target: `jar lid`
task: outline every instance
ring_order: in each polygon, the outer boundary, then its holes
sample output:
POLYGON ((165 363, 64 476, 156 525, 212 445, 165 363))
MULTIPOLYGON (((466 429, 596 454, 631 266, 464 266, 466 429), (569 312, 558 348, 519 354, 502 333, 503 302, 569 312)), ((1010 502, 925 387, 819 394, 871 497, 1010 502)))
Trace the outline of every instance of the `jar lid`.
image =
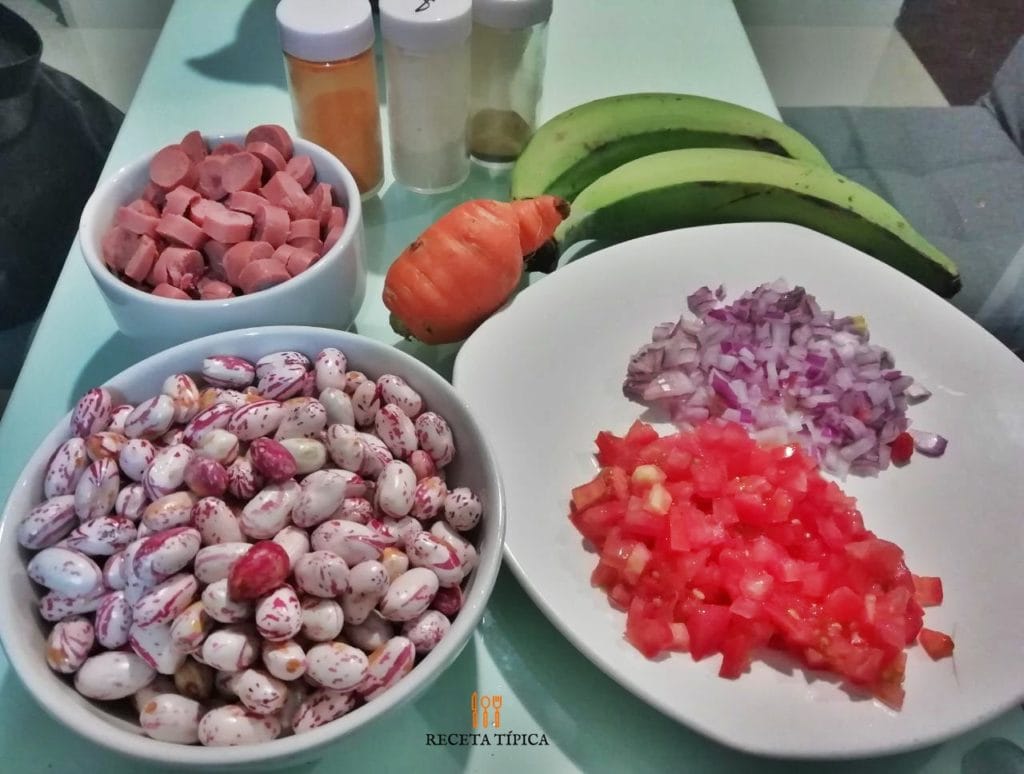
POLYGON ((404 49, 421 52, 435 51, 461 43, 469 37, 472 27, 472 0, 380 0, 379 5, 382 35, 384 39, 404 49))
POLYGON ((281 0, 277 6, 276 13, 281 46, 285 53, 311 62, 329 62, 354 57, 364 52, 373 45, 374 31, 371 8, 369 0, 281 0))
POLYGON ((473 0, 473 13, 474 21, 485 26, 502 29, 519 29, 535 25, 547 21, 552 13, 552 0, 473 0))

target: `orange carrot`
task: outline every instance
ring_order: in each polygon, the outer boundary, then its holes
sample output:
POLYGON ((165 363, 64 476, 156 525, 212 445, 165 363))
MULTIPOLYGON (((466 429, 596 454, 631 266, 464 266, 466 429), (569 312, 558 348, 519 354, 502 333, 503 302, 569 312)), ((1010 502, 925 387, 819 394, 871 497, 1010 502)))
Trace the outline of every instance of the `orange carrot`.
POLYGON ((392 264, 385 279, 383 301, 392 314, 393 326, 402 333, 407 333, 426 343, 436 344, 458 341, 466 337, 509 298, 522 276, 524 257, 534 252, 551 238, 557 226, 568 214, 569 204, 557 197, 546 195, 507 203, 491 200, 474 200, 458 205, 426 230, 392 264))

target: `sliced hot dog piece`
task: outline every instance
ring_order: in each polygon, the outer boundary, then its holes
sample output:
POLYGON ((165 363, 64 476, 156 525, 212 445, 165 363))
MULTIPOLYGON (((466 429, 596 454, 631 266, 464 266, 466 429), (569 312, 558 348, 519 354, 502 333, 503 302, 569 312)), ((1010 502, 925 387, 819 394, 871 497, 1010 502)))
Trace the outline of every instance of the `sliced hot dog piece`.
POLYGON ((296 244, 298 239, 315 239, 319 243, 320 231, 320 224, 318 220, 311 218, 305 219, 297 219, 292 221, 289 228, 287 241, 291 244, 296 244))
POLYGON ((336 225, 329 230, 323 242, 321 253, 321 255, 329 251, 339 240, 344 230, 344 225, 336 225))
POLYGON ((253 218, 248 214, 223 208, 219 210, 211 210, 204 221, 202 229, 212 239, 230 244, 248 240, 252 234, 253 226, 253 218))
POLYGON ((160 253, 147 278, 151 285, 169 284, 184 291, 193 290, 205 271, 205 264, 199 251, 178 247, 167 247, 160 253))
POLYGON ((328 231, 339 226, 343 228, 347 221, 347 212, 344 208, 337 206, 332 206, 330 214, 327 223, 327 227, 328 231))
POLYGON ((287 270, 291 276, 295 276, 306 270, 318 260, 320 256, 312 251, 300 248, 295 248, 288 258, 286 265, 287 270))
POLYGON ((251 153, 244 151, 228 157, 223 169, 221 180, 222 187, 229 193, 244 191, 252 192, 258 189, 262 181, 263 173, 263 165, 260 159, 251 153))
POLYGON ((136 234, 156 237, 156 227, 159 222, 159 214, 155 206, 144 200, 140 199, 118 209, 115 220, 116 224, 136 234))
POLYGON ((208 274, 211 278, 219 280, 225 280, 226 276, 223 266, 224 255, 231 246, 215 240, 208 240, 203 246, 202 251, 207 260, 208 268, 208 274))
POLYGON ((181 215, 165 214, 161 218, 156 230, 158 235, 163 237, 172 243, 194 249, 200 248, 207 238, 206 234, 197 225, 181 215))
POLYGON ((168 284, 159 284, 152 291, 152 295, 168 298, 183 300, 191 300, 189 295, 181 290, 168 284))
POLYGON ((222 199, 226 194, 222 184, 222 175, 226 159, 223 155, 213 154, 208 156, 196 165, 197 171, 197 181, 196 188, 202 196, 209 199, 218 200, 222 199))
POLYGON ((257 157, 263 166, 263 180, 268 180, 273 174, 284 171, 287 163, 285 159, 276 148, 268 143, 262 142, 251 142, 246 145, 245 151, 257 157))
POLYGON ((273 146, 286 161, 292 158, 294 150, 292 138, 285 128, 279 125, 273 124, 263 124, 255 127, 248 132, 245 139, 246 145, 255 142, 262 142, 273 146))
POLYGON ((205 276, 197 282, 197 287, 201 300, 221 300, 234 297, 234 289, 228 284, 222 281, 210 278, 209 276, 205 276))
POLYGON ((225 204, 230 209, 246 213, 251 215, 255 215, 259 207, 269 205, 269 202, 259 194, 248 191, 235 191, 228 196, 225 204))
POLYGON ((149 166, 149 175, 152 182, 166 190, 170 190, 180 185, 190 186, 194 182, 195 174, 192 161, 182 148, 178 145, 171 145, 163 148, 154 155, 149 166))
POLYGON ((164 206, 166 191, 162 188, 151 181, 148 182, 143 190, 140 198, 151 203, 158 208, 164 206))
POLYGON ((286 209, 268 204, 258 208, 254 216, 254 229, 253 238, 258 241, 266 241, 276 248, 285 243, 288 237, 290 225, 290 218, 286 209))
POLYGON ((124 268, 125 275, 139 283, 144 282, 150 273, 158 255, 158 251, 154 239, 148 236, 141 236, 134 252, 124 268))
POLYGON ((197 225, 202 228, 210 214, 214 212, 227 211, 227 208, 219 202, 209 199, 202 198, 191 206, 189 214, 189 219, 197 225))
POLYGON ((293 176, 303 189, 307 189, 313 181, 315 176, 315 169, 313 161, 309 156, 303 155, 296 155, 289 159, 286 164, 285 171, 292 176, 293 176))
POLYGON ((226 280, 232 285, 240 287, 240 276, 243 269, 251 262, 270 258, 274 253, 274 249, 269 243, 261 241, 244 241, 233 245, 224 253, 222 264, 226 280))
POLYGON ((287 281, 291 276, 288 272, 286 266, 279 261, 272 258, 268 258, 253 261, 244 267, 239 276, 239 285, 244 293, 253 293, 287 281))
POLYGON ((224 142, 214 148, 210 155, 217 156, 228 156, 233 155, 244 150, 242 147, 235 143, 227 141, 229 142, 224 142))
POLYGON ((293 239, 289 239, 289 244, 299 248, 312 251, 318 255, 322 255, 325 251, 324 242, 317 237, 297 237, 293 239))
POLYGON ((194 130, 184 136, 179 144, 182 149, 189 157, 192 162, 196 163, 200 161, 208 155, 208 149, 200 131, 194 130))
POLYGON ((184 186, 179 186, 166 193, 166 199, 163 214, 172 214, 184 216, 187 214, 190 207, 202 198, 201 194, 197 191, 191 188, 184 186))
POLYGON ((115 225, 107 230, 101 240, 101 255, 106 265, 116 272, 123 271, 128 262, 136 250, 140 236, 120 226, 115 225))
POLYGON ((312 217, 316 217, 326 232, 328 222, 333 204, 332 191, 331 185, 327 183, 316 183, 309 192, 314 209, 314 213, 312 217))
POLYGON ((293 219, 313 217, 314 212, 313 200, 302 188, 296 180, 285 172, 276 172, 263 188, 262 193, 271 203, 284 208, 293 219))

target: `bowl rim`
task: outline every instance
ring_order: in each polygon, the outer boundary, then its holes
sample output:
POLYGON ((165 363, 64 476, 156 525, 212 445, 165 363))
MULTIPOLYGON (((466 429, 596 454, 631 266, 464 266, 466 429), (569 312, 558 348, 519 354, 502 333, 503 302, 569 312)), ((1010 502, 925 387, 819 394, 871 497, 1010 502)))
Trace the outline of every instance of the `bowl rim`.
MULTIPOLYGON (((7 610, 18 602, 10 584, 0 584, 0 643, 15 674, 38 704, 58 722, 100 747, 148 763, 203 767, 271 764, 322 748, 370 725, 391 710, 414 699, 440 677, 473 638, 494 589, 502 563, 506 522, 506 498, 493 449, 466 403, 454 392, 454 387, 437 372, 408 353, 367 336, 323 327, 281 325, 242 328, 209 335, 171 347, 144 359, 104 381, 108 384, 134 379, 154 368, 153 362, 192 349, 220 350, 223 341, 271 335, 327 337, 343 351, 346 343, 377 350, 390 350, 400 363, 403 378, 413 372, 422 392, 446 389, 463 414, 467 427, 477 437, 486 485, 493 493, 497 512, 487 517, 496 522, 493 545, 488 553, 480 551, 472 587, 447 637, 407 675, 383 695, 354 712, 301 735, 293 735, 258 744, 227 747, 173 744, 123 730, 114 723, 101 720, 77 702, 60 702, 60 677, 44 667, 40 670, 24 632, 13 630, 14 617, 7 610), (45 674, 46 680, 41 683, 23 676, 45 674)), ((17 494, 27 487, 26 477, 46 463, 52 451, 69 433, 70 410, 44 437, 14 483, 0 514, 0 546, 14 545, 9 549, 18 552, 17 528, 10 510, 17 494)))
MULTIPOLYGON (((315 281, 326 270, 327 265, 347 253, 362 227, 362 200, 355 180, 348 168, 333 154, 322 146, 290 133, 296 152, 312 150, 314 155, 320 154, 342 179, 346 198, 346 222, 339 240, 305 271, 279 284, 254 293, 241 295, 226 299, 179 299, 157 296, 134 287, 113 274, 103 261, 92 239, 88 238, 89 228, 97 219, 97 211, 103 202, 110 197, 116 184, 127 176, 137 173, 149 164, 158 149, 146 153, 126 163, 99 181, 83 208, 79 221, 78 242, 89 271, 105 293, 122 293, 134 301, 154 304, 156 308, 166 311, 179 310, 217 310, 229 308, 243 308, 259 302, 252 299, 273 300, 279 295, 315 281)), ((201 135, 207 144, 244 140, 244 133, 205 133, 201 135)))

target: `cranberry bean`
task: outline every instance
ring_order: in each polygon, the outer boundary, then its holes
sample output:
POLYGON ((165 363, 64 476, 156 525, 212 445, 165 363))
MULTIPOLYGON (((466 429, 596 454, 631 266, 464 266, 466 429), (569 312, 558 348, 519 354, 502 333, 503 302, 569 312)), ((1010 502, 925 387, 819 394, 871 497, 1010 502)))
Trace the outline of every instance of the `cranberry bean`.
POLYGON ((321 441, 311 438, 286 438, 279 443, 291 454, 295 461, 297 475, 305 475, 319 470, 325 466, 327 459, 327 451, 325 446, 321 441))
POLYGON ((230 746, 252 744, 269 741, 278 737, 281 732, 280 721, 273 715, 262 716, 247 711, 245 707, 238 705, 228 705, 213 709, 204 714, 200 721, 198 730, 200 743, 205 746, 230 746))
POLYGON ((405 550, 410 540, 423 529, 423 524, 415 518, 411 516, 407 516, 400 519, 384 519, 382 520, 388 530, 395 538, 395 547, 405 550))
POLYGON ((192 420, 200 411, 200 392, 194 380, 187 374, 170 375, 163 383, 161 392, 171 398, 174 409, 174 423, 186 423, 192 420))
POLYGON ((208 584, 227 578, 233 563, 252 549, 252 544, 244 542, 223 542, 201 548, 195 556, 194 573, 200 582, 208 584))
POLYGON ((374 699, 396 683, 412 669, 415 661, 415 646, 406 637, 396 636, 369 655, 366 675, 356 690, 368 701, 374 699))
POLYGON ((74 492, 75 510, 80 519, 84 521, 108 514, 112 510, 120 488, 120 478, 118 466, 113 460, 105 458, 92 462, 86 469, 77 484, 74 492))
POLYGON ((407 459, 417 447, 417 437, 413 422, 406 414, 403 409, 393 404, 389 403, 382 406, 375 415, 374 425, 377 436, 382 440, 396 459, 407 459))
POLYGON ((142 523, 154 532, 158 532, 176 527, 186 526, 191 523, 191 511, 199 498, 190 491, 180 491, 162 496, 147 505, 142 514, 142 523))
POLYGON ((213 619, 221 623, 238 623, 252 617, 253 607, 251 601, 235 599, 229 594, 228 579, 221 579, 210 583, 203 590, 201 599, 205 612, 213 619))
POLYGON ((116 515, 123 517, 137 524, 141 519, 149 502, 142 484, 131 484, 121 489, 115 500, 114 510, 116 515))
POLYGON ((74 615, 92 612, 97 609, 107 590, 101 585, 89 593, 82 596, 72 596, 54 591, 45 594, 39 601, 39 611, 42 618, 47 621, 54 622, 62 620, 70 615, 74 615))
POLYGON ((207 613, 205 603, 201 600, 191 604, 178 614, 172 623, 170 633, 172 642, 176 648, 189 654, 199 648, 214 626, 214 619, 207 613))
POLYGON ((136 526, 130 519, 117 516, 102 516, 83 522, 68 535, 67 540, 68 547, 92 556, 108 556, 127 547, 137 536, 136 526))
POLYGON ((296 636, 303 625, 303 615, 298 596, 293 588, 284 584, 258 601, 255 612, 255 622, 260 635, 267 641, 280 641, 289 640, 296 636))
POLYGON ((147 470, 156 456, 156 447, 148 440, 140 438, 127 440, 118 453, 118 464, 122 473, 134 482, 141 482, 147 470))
POLYGON ((103 586, 102 571, 94 561, 81 552, 66 548, 48 547, 33 556, 27 566, 27 573, 30 579, 53 591, 73 597, 87 597, 103 586))
POLYGON ((357 370, 346 371, 344 391, 351 396, 361 385, 369 380, 367 376, 362 372, 357 370))
POLYGON ((182 573, 173 576, 144 594, 132 607, 132 622, 140 627, 170 623, 191 604, 198 589, 198 584, 194 575, 182 573))
POLYGON ((455 454, 455 445, 451 430, 445 419, 436 413, 428 411, 418 416, 414 424, 416 433, 420 448, 429 453, 438 468, 443 468, 451 462, 455 454))
POLYGON ((149 439, 158 438, 170 428, 174 420, 175 409, 173 401, 169 395, 161 394, 141 402, 126 418, 123 432, 129 438, 145 438, 149 439))
POLYGON ((159 450, 143 476, 142 483, 149 498, 155 500, 176 491, 183 485, 185 471, 194 454, 194 450, 183 442, 165 447, 159 450))
POLYGON ((193 658, 188 658, 173 675, 174 685, 179 694, 194 701, 205 702, 212 696, 214 684, 214 670, 210 667, 197 661, 193 658))
POLYGON ((44 474, 43 489, 43 495, 47 499, 62 495, 70 495, 74 493, 78 483, 85 471, 91 465, 85 439, 76 436, 65 441, 56 451, 50 461, 44 474))
POLYGON ((115 590, 123 590, 126 584, 122 574, 123 572, 123 562, 127 551, 118 551, 107 558, 102 568, 103 576, 103 582, 106 587, 115 590))
POLYGON ((185 744, 192 744, 199 741, 199 723, 204 713, 203 708, 199 702, 181 695, 171 693, 157 694, 146 703, 139 715, 139 723, 145 734, 151 738, 161 741, 185 744))
POLYGON ((431 526, 430 533, 438 540, 451 547, 456 553, 462 565, 463 579, 478 565, 478 555, 474 546, 462 535, 457 532, 447 523, 443 521, 437 521, 431 526))
POLYGON ((329 424, 339 424, 354 426, 355 418, 351 398, 343 389, 332 387, 327 387, 320 392, 318 399, 325 410, 329 424))
POLYGON ((399 376, 391 374, 384 374, 377 381, 384 402, 394 404, 399 408, 411 419, 415 419, 423 410, 423 398, 399 376))
POLYGON ((377 480, 376 503, 377 507, 386 515, 393 518, 400 518, 409 514, 413 507, 417 484, 415 474, 408 464, 399 460, 392 460, 384 466, 377 480))
POLYGON ((351 690, 360 684, 367 675, 368 665, 368 656, 359 649, 341 642, 328 642, 315 645, 307 653, 307 676, 319 686, 335 690, 351 690))
POLYGON ((434 477, 438 476, 437 468, 431 456, 426 452, 421 449, 415 449, 409 456, 408 462, 413 469, 418 482, 426 478, 434 477))
POLYGON ((309 732, 343 716, 356 707, 357 699, 352 691, 339 691, 327 689, 320 689, 309 696, 300 705, 292 721, 293 733, 300 734, 309 732))
POLYGON ((227 467, 228 479, 228 492, 233 496, 241 500, 250 500, 261 490, 265 483, 262 475, 257 472, 248 458, 244 457, 238 457, 227 467))
POLYGON ((288 450, 280 442, 267 437, 260 437, 252 441, 249 448, 248 455, 255 469, 268 481, 272 483, 279 483, 287 480, 296 475, 297 467, 295 459, 288 450))
POLYGON ((265 540, 271 538, 288 524, 293 509, 299 498, 301 491, 299 484, 292 479, 278 483, 270 483, 259 492, 243 507, 240 519, 241 529, 247 537, 259 540, 265 540))
POLYGON ((308 528, 316 526, 326 520, 336 511, 346 498, 359 497, 365 490, 364 481, 357 475, 345 470, 328 469, 316 471, 305 477, 301 485, 301 490, 291 514, 292 521, 299 527, 308 528))
POLYGON ((457 585, 453 586, 440 588, 431 605, 431 608, 440 612, 450 619, 455 617, 462 607, 463 603, 463 593, 460 586, 457 585))
POLYGON ((448 633, 451 626, 449 619, 438 610, 427 610, 415 618, 406 622, 402 629, 402 635, 412 642, 418 655, 422 655, 433 650, 448 633))
POLYGON ((186 467, 183 480, 186 486, 199 497, 219 497, 227 491, 228 477, 227 469, 217 460, 197 455, 192 458, 186 467))
POLYGON ((390 451, 384 443, 374 435, 369 433, 360 433, 359 438, 364 448, 362 464, 359 472, 362 476, 375 480, 380 474, 386 464, 394 459, 390 451))
POLYGON ((466 487, 458 487, 450 491, 444 500, 444 518, 450 526, 461 532, 469 531, 479 523, 482 512, 482 505, 479 497, 466 487))
POLYGON ((292 639, 280 642, 267 642, 263 644, 262 659, 264 666, 271 675, 285 681, 291 681, 296 680, 305 674, 307 667, 307 661, 305 652, 301 646, 292 639))
POLYGON ((282 404, 285 411, 281 422, 274 436, 275 440, 283 440, 289 438, 316 438, 326 428, 328 417, 326 408, 318 400, 308 397, 290 398, 282 404))
POLYGON ((392 623, 383 618, 377 610, 372 610, 362 623, 356 624, 346 621, 343 630, 343 635, 346 640, 368 653, 372 652, 381 646, 395 634, 394 627, 392 623))
POLYGON ((344 424, 330 424, 326 432, 326 445, 328 453, 335 465, 342 469, 357 473, 362 469, 366 448, 358 431, 350 425, 344 424))
POLYGON ((444 508, 448 491, 444 482, 437 475, 418 480, 413 493, 413 503, 409 514, 421 521, 430 521, 439 515, 444 508))
POLYGON ((236 409, 229 405, 221 403, 215 403, 200 411, 185 427, 183 441, 193 447, 198 446, 206 434, 218 429, 226 429, 228 424, 236 409))
POLYGON ((108 457, 117 459, 120 451, 128 440, 123 434, 111 431, 100 431, 89 436, 85 439, 86 451, 90 460, 95 460, 108 457))
POLYGON ((229 595, 236 600, 254 600, 281 586, 290 571, 288 555, 280 545, 271 541, 264 540, 255 544, 230 567, 228 578, 229 595))
POLYGON ((295 364, 280 364, 265 370, 262 376, 258 376, 259 380, 257 387, 258 391, 268 399, 277 400, 285 400, 301 394, 306 385, 307 367, 296 362, 295 364))
POLYGON ((347 368, 347 357, 342 351, 336 348, 329 347, 320 351, 314 360, 314 367, 316 379, 316 386, 319 392, 329 388, 343 388, 346 381, 345 375, 347 368))
POLYGON ((296 585, 303 593, 324 598, 336 598, 347 590, 349 567, 342 558, 331 551, 315 550, 303 555, 294 566, 294 574, 296 585))
POLYGON ((77 403, 72 412, 71 421, 71 430, 72 434, 83 438, 107 428, 110 418, 113 405, 112 394, 105 388, 92 388, 77 403))
POLYGON ((134 406, 127 404, 118 404, 112 408, 107 430, 124 434, 125 421, 134 409, 134 406))
POLYGON ((235 690, 240 701, 250 712, 259 715, 270 715, 276 713, 284 707, 288 693, 288 687, 286 683, 264 672, 253 669, 246 669, 239 677, 235 684, 235 690))
POLYGON ((276 369, 283 366, 300 366, 304 369, 309 369, 312 365, 310 359, 301 352, 293 351, 279 351, 261 357, 255 365, 257 379, 262 379, 276 369))
POLYGON ((273 536, 273 541, 281 546, 288 553, 290 567, 293 572, 297 563, 302 557, 310 551, 310 542, 308 533, 303 529, 293 525, 288 525, 273 536))
POLYGON ((409 569, 409 561, 407 556, 402 550, 392 547, 384 549, 380 560, 387 570, 389 577, 392 582, 409 569))
POLYGON ((344 616, 342 607, 336 600, 311 596, 303 598, 301 602, 301 630, 304 637, 315 642, 325 642, 332 641, 340 635, 344 624, 344 616))
POLYGON ((75 674, 74 684, 77 691, 88 698, 105 701, 120 699, 130 696, 153 680, 156 674, 154 669, 136 654, 128 651, 108 651, 89 657, 75 674))
POLYGON ((381 405, 381 398, 378 386, 373 381, 367 381, 360 384, 352 394, 352 404, 356 426, 362 428, 373 427, 375 416, 381 405))
POLYGON ((440 541, 429 532, 424 531, 418 533, 409 540, 406 546, 406 550, 411 564, 415 567, 426 567, 437 575, 440 585, 445 587, 459 584, 464 576, 463 566, 457 551, 449 545, 440 541))
POLYGON ((386 568, 379 562, 371 560, 360 563, 351 569, 348 577, 349 589, 343 593, 341 601, 346 621, 355 624, 363 623, 386 592, 390 583, 386 568))
POLYGON ((426 611, 438 589, 438 578, 431 570, 423 568, 413 568, 392 581, 378 608, 385 619, 398 622, 409 621, 426 611))
POLYGON ((260 646, 259 638, 250 628, 237 625, 232 625, 212 631, 204 641, 202 647, 202 661, 216 670, 239 671, 252 665, 256 659, 260 646))
POLYGON ((229 355, 216 355, 205 358, 202 362, 201 371, 206 382, 215 387, 242 389, 251 385, 256 378, 256 370, 255 366, 242 358, 229 355))
POLYGON ((56 623, 47 639, 46 660, 51 669, 62 674, 73 674, 84 664, 95 642, 95 634, 93 624, 85 616, 72 616, 56 623))
POLYGON ((241 441, 249 441, 272 434, 280 424, 283 418, 285 410, 278 401, 268 399, 246 404, 236 409, 231 416, 225 429, 237 436, 241 441))
POLYGON ((174 646, 170 633, 170 623, 155 623, 144 627, 134 621, 129 631, 129 645, 135 653, 160 674, 165 675, 172 675, 184 662, 186 654, 174 646))
POLYGON ((192 527, 180 526, 161 531, 144 539, 133 552, 131 546, 126 552, 124 566, 130 569, 132 575, 147 584, 153 585, 162 582, 185 567, 196 557, 201 545, 201 537, 198 531, 192 527))
POLYGON ((112 591, 104 596, 95 614, 95 629, 96 641, 105 648, 113 650, 123 647, 128 642, 129 630, 133 622, 132 607, 128 602, 123 591, 112 591))
POLYGON ((375 512, 372 504, 364 497, 346 497, 334 515, 337 518, 358 523, 364 524, 374 517, 375 512))
POLYGON ((224 429, 213 429, 204 435, 195 448, 196 456, 213 460, 227 466, 235 462, 239 455, 240 447, 239 439, 233 434, 224 429))
POLYGON ((46 548, 58 542, 74 529, 77 520, 74 495, 66 494, 51 497, 31 510, 18 526, 17 538, 20 545, 31 550, 46 548))

